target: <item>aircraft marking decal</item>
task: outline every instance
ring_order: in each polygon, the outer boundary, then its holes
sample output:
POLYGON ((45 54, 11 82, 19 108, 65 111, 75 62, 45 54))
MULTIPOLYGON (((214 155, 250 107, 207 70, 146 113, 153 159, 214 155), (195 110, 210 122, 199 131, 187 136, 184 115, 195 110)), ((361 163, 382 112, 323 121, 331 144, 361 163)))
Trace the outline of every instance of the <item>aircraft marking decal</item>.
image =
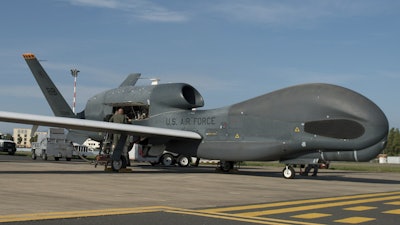
POLYGON ((56 96, 57 95, 57 91, 53 88, 46 88, 46 90, 50 96, 51 95, 56 96))
POLYGON ((213 125, 217 124, 215 122, 216 117, 212 116, 213 117, 195 117, 177 118, 166 118, 165 123, 165 124, 169 126, 186 125, 213 125))

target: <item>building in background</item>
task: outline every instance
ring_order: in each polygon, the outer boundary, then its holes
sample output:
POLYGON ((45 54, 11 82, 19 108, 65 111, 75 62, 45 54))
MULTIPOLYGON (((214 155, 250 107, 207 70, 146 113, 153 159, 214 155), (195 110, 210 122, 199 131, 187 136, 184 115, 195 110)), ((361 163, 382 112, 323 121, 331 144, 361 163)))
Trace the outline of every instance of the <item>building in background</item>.
MULTIPOLYGON (((13 139, 17 146, 17 148, 31 148, 31 141, 36 141, 35 139, 31 140, 32 129, 26 128, 14 128, 13 131, 13 136, 12 134, 13 139)), ((34 137, 39 134, 42 133, 46 134, 48 132, 35 132, 34 137)))
POLYGON ((18 148, 30 148, 31 146, 31 141, 30 143, 31 135, 31 129, 23 128, 14 128, 13 131, 13 138, 18 148))
POLYGON ((100 149, 100 142, 92 140, 92 139, 89 138, 81 145, 86 146, 92 149, 100 149))

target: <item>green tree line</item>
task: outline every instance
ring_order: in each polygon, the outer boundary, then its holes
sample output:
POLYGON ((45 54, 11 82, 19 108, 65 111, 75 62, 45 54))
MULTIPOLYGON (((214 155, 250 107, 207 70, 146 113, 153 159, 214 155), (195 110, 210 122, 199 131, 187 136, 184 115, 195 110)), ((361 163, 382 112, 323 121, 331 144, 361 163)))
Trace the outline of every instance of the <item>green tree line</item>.
POLYGON ((386 148, 382 152, 390 156, 396 156, 400 155, 400 132, 398 128, 391 128, 389 132, 386 148))

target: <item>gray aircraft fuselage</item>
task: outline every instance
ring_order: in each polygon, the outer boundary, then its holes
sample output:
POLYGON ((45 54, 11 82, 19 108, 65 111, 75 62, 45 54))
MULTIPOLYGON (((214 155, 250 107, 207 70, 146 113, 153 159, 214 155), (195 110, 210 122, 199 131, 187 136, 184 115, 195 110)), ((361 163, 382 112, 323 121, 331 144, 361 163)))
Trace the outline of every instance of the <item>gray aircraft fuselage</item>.
POLYGON ((149 86, 124 86, 101 93, 89 99, 81 118, 103 121, 119 107, 124 108, 134 124, 147 126, 190 131, 198 133, 204 138, 200 141, 151 137, 146 140, 145 145, 165 145, 166 150, 182 154, 204 158, 231 161, 260 161, 279 160, 288 164, 298 164, 314 162, 318 160, 357 161, 367 161, 377 156, 385 146, 388 132, 388 121, 383 112, 371 101, 365 97, 349 89, 334 85, 326 84, 307 84, 290 87, 267 94, 236 104, 218 109, 204 110, 199 110, 204 104, 203 98, 197 90, 188 84, 178 83, 149 86))

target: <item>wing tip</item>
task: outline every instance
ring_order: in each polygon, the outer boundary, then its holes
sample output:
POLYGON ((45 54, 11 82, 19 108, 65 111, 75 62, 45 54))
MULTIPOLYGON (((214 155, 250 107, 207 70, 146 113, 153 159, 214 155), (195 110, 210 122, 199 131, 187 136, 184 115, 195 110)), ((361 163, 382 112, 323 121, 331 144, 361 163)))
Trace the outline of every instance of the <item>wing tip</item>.
POLYGON ((34 54, 32 53, 25 53, 22 55, 24 59, 35 59, 36 58, 34 54))

